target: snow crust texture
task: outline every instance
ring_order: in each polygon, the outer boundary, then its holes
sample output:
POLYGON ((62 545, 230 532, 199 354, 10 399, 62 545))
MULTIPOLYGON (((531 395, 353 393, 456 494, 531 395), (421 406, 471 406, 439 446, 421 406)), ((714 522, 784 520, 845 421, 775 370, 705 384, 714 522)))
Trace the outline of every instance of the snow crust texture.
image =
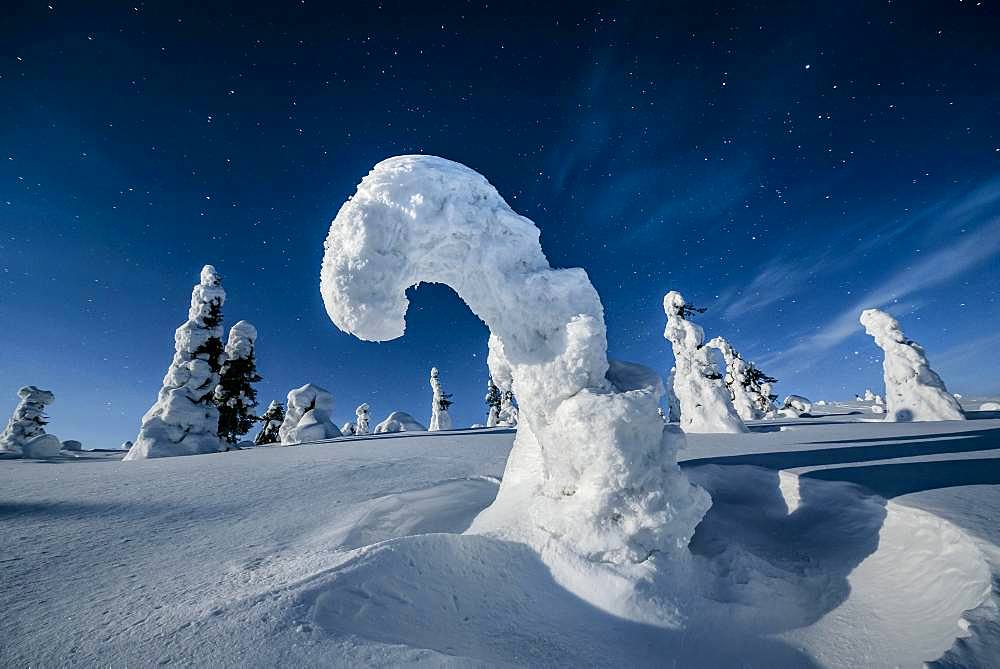
POLYGON ((280 443, 286 445, 332 438, 343 436, 342 432, 332 421, 330 417, 333 410, 334 398, 330 392, 312 383, 289 391, 287 398, 287 410, 279 432, 280 443))
MULTIPOLYGON (((40 438, 47 436, 44 429, 45 421, 45 407, 53 402, 55 398, 52 392, 32 386, 26 386, 19 389, 18 394, 20 400, 0 437, 0 451, 15 453, 30 457, 51 457, 51 442, 45 440, 35 443, 40 438)), ((54 455, 58 455, 61 445, 56 447, 54 455)), ((55 439, 58 445, 59 440, 55 439)))
POLYGON ((477 518, 469 532, 491 534, 531 545, 550 566, 556 561, 624 568, 645 562, 645 570, 655 570, 654 554, 672 554, 684 548, 711 502, 706 492, 691 484, 675 463, 682 434, 666 431, 656 411, 663 386, 655 372, 635 365, 609 365, 603 311, 599 298, 583 269, 551 269, 540 247, 538 227, 512 210, 483 176, 460 164, 432 156, 398 156, 377 164, 330 224, 321 275, 321 289, 328 315, 339 328, 371 342, 394 339, 404 334, 407 305, 406 289, 422 282, 448 284, 490 329, 489 371, 500 388, 509 383, 519 403, 518 431, 496 501, 477 518))
POLYGON ((886 395, 886 420, 900 422, 917 421, 962 420, 966 419, 957 400, 947 390, 943 381, 930 367, 922 347, 905 337, 897 320, 879 309, 869 309, 861 312, 860 321, 866 331, 884 352, 883 370, 886 395))
POLYGON ((676 363, 673 375, 673 391, 680 408, 679 422, 683 431, 690 433, 740 433, 748 431, 732 403, 723 381, 709 355, 709 348, 704 345, 704 333, 701 327, 686 318, 685 308, 689 305, 678 291, 670 291, 664 297, 663 306, 667 319, 664 336, 671 344, 676 363))
POLYGON ((221 310, 226 296, 219 276, 212 265, 205 265, 201 272, 199 283, 193 288, 188 318, 175 332, 175 354, 163 381, 156 402, 143 417, 139 433, 125 460, 133 460, 216 452, 224 449, 218 434, 219 413, 212 400, 224 356, 222 352, 215 353, 209 345, 212 339, 222 342, 221 310))

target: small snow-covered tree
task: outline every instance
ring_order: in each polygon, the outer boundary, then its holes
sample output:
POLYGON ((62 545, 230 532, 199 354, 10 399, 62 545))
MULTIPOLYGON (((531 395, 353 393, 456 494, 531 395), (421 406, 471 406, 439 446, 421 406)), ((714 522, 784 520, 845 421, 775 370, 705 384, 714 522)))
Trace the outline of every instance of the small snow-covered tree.
POLYGON ((693 313, 701 313, 705 310, 690 306, 678 291, 670 291, 664 297, 663 305, 668 321, 663 335, 671 343, 676 363, 673 388, 680 405, 680 422, 682 430, 693 433, 738 433, 748 431, 733 405, 721 375, 717 370, 709 355, 709 350, 704 344, 703 328, 687 319, 693 313))
POLYGON ((370 421, 370 407, 368 403, 363 403, 356 408, 356 412, 355 435, 367 435, 370 431, 369 425, 370 421))
POLYGON ((256 328, 249 322, 242 320, 231 327, 225 349, 226 359, 220 371, 220 380, 214 394, 214 399, 219 411, 218 435, 228 445, 235 445, 241 436, 247 433, 258 419, 253 411, 257 405, 257 392, 253 385, 263 379, 257 372, 255 356, 256 328))
POLYGON ((943 381, 930 367, 922 346, 904 336, 897 319, 878 309, 867 309, 860 314, 860 322, 884 353, 883 367, 886 398, 886 420, 900 422, 916 421, 965 420, 964 415, 956 399, 947 390, 943 381))
POLYGON ((448 430, 452 429, 452 422, 447 409, 454 403, 449 398, 453 395, 444 393, 440 382, 438 368, 432 367, 430 374, 430 384, 432 388, 432 413, 429 426, 427 431, 433 431, 448 430))
POLYGON ((61 445, 58 439, 46 434, 44 427, 47 423, 45 412, 45 407, 54 401, 54 394, 50 391, 40 389, 34 386, 26 386, 19 389, 18 394, 20 400, 0 437, 0 451, 18 453, 29 457, 58 455, 61 445), (52 439, 43 439, 47 436, 52 439))
POLYGON ((515 400, 513 390, 504 390, 501 396, 501 404, 498 419, 498 424, 512 427, 516 427, 518 423, 518 408, 514 402, 515 400))
POLYGON ((499 388, 495 385, 491 376, 488 377, 487 392, 484 399, 488 409, 488 414, 486 422, 486 427, 495 427, 499 419, 499 415, 502 401, 501 392, 499 388))
POLYGON ((342 436, 340 429, 332 422, 330 415, 333 409, 334 399, 330 392, 313 384, 307 384, 289 392, 287 398, 287 411, 279 432, 281 444, 291 444, 333 438, 342 436))
POLYGON ((164 378, 156 402, 143 417, 139 434, 124 461, 215 452, 224 449, 218 435, 219 413, 213 399, 225 355, 222 343, 222 308, 226 296, 220 277, 213 266, 207 264, 201 271, 199 283, 193 288, 188 318, 175 332, 175 352, 173 360, 164 378))
POLYGON ((255 439, 255 444, 260 445, 275 443, 280 442, 279 429, 284 420, 285 414, 284 408, 282 404, 276 400, 272 400, 267 409, 259 419, 262 423, 261 429, 255 439))
POLYGON ((753 398, 757 410, 760 416, 766 416, 776 410, 775 403, 777 395, 773 393, 773 384, 779 380, 766 374, 759 369, 751 362, 746 372, 747 387, 753 398))
POLYGON ((750 381, 748 377, 750 366, 731 345, 728 341, 721 337, 715 337, 706 346, 714 348, 720 352, 726 365, 726 373, 724 377, 724 382, 729 392, 730 398, 737 413, 743 421, 756 419, 760 417, 758 410, 756 399, 750 388, 750 381))

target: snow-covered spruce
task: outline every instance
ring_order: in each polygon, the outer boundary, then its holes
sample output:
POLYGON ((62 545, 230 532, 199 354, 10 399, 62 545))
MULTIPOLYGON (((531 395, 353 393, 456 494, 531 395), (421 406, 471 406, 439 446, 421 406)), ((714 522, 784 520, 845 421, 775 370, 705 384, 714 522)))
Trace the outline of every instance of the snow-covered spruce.
POLYGON ((694 310, 678 291, 670 291, 664 297, 663 306, 667 319, 664 336, 671 344, 675 359, 673 390, 680 406, 680 425, 683 431, 693 433, 739 433, 748 431, 729 397, 721 376, 710 357, 710 349, 704 345, 704 333, 701 327, 687 318, 694 310))
POLYGON ((356 412, 355 435, 367 435, 370 431, 369 425, 370 419, 370 408, 368 403, 363 403, 356 408, 356 412))
POLYGON ((257 392, 253 385, 263 379, 257 372, 255 357, 256 328, 247 321, 241 320, 230 329, 225 349, 226 359, 220 371, 220 380, 214 394, 214 399, 219 411, 219 420, 218 433, 224 444, 235 446, 241 436, 250 431, 257 419, 254 409, 257 405, 257 392))
POLYGON ((897 320, 879 309, 867 309, 862 312, 859 320, 867 332, 884 352, 883 368, 886 397, 886 421, 914 421, 961 420, 966 419, 957 401, 947 390, 943 381, 930 367, 922 347, 905 337, 897 320))
POLYGON ((452 430, 452 423, 448 410, 453 403, 450 399, 452 395, 443 392, 439 376, 439 372, 436 367, 432 367, 429 380, 432 391, 432 409, 430 422, 428 426, 428 431, 452 430))
POLYGON ((20 400, 0 437, 0 451, 15 453, 31 458, 57 457, 61 448, 61 442, 55 436, 46 434, 44 427, 47 423, 45 412, 45 407, 55 401, 54 394, 50 391, 40 389, 34 386, 26 386, 19 389, 18 394, 20 400))
POLYGON ((396 411, 389 414, 389 416, 381 422, 377 424, 374 430, 374 434, 379 434, 403 432, 427 431, 427 427, 421 424, 408 413, 400 411, 396 411))
POLYGON ((287 398, 287 408, 285 417, 279 429, 280 444, 286 445, 332 438, 343 436, 340 430, 330 419, 333 410, 334 398, 330 392, 312 383, 289 391, 287 398))
POLYGON ((613 582, 626 589, 657 572, 659 562, 684 549, 711 501, 706 492, 690 483, 675 462, 681 434, 666 430, 656 411, 663 385, 658 376, 642 366, 608 362, 602 304, 583 269, 552 270, 540 247, 538 227, 512 210, 485 178, 465 166, 433 156, 400 156, 380 162, 365 178, 331 223, 321 274, 321 289, 328 314, 339 328, 369 341, 391 340, 403 335, 408 302, 406 288, 424 282, 448 284, 490 329, 489 371, 501 388, 506 375, 519 402, 519 428, 497 498, 475 521, 468 532, 490 534, 531 545, 549 565, 563 565, 552 573, 582 597, 611 609, 635 599, 607 585, 613 582), (602 579, 603 589, 591 588, 572 575, 586 573, 602 579))
POLYGON ((485 427, 495 427, 499 419, 499 415, 502 402, 502 397, 500 389, 494 384, 492 376, 488 376, 487 392, 484 399, 488 409, 488 413, 485 427))
POLYGON ((507 389, 502 392, 501 399, 501 405, 497 424, 509 427, 516 427, 518 424, 518 408, 515 403, 514 393, 511 389, 507 389))
POLYGON ((745 373, 750 394, 754 399, 758 417, 769 417, 776 409, 775 402, 777 395, 773 393, 773 385, 777 380, 758 369, 753 362, 749 362, 749 367, 745 373))
POLYGON ((220 277, 212 265, 205 265, 201 272, 199 283, 193 288, 188 318, 175 332, 175 354, 163 381, 156 402, 143 417, 139 434, 124 460, 128 461, 148 458, 177 456, 216 452, 224 449, 218 434, 219 414, 213 398, 225 356, 222 343, 222 307, 226 298, 220 277))
POLYGON ((759 398, 756 393, 751 387, 750 372, 750 366, 731 345, 728 341, 721 337, 714 337, 706 346, 717 349, 722 355, 726 366, 724 382, 728 390, 733 406, 740 418, 745 421, 759 418, 760 414, 758 410, 759 398))
POLYGON ((262 423, 261 429, 253 442, 257 445, 262 445, 280 442, 279 429, 285 418, 285 413, 283 405, 276 400, 272 400, 267 409, 259 419, 262 423))

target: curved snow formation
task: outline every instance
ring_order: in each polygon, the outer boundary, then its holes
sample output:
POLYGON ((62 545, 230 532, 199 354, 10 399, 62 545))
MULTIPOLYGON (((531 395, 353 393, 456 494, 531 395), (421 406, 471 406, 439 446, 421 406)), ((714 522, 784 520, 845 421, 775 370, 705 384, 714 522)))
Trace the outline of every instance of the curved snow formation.
POLYGON ((311 383, 289 391, 287 398, 287 412, 278 432, 281 444, 286 445, 343 436, 340 430, 332 421, 330 415, 333 409, 334 399, 330 392, 311 383))
MULTIPOLYGON (((34 386, 27 386, 19 388, 18 395, 20 400, 0 437, 0 451, 4 451, 23 454, 29 457, 35 457, 28 452, 37 453, 40 449, 28 449, 27 445, 37 439, 46 436, 44 414, 46 405, 53 403, 55 399, 54 394, 50 391, 40 389, 34 386)), ((49 443, 47 439, 38 443, 49 443)))
POLYGON ((728 392, 709 355, 709 350, 704 344, 704 333, 702 328, 685 317, 686 301, 678 291, 670 291, 664 297, 663 306, 667 319, 664 336, 671 344, 676 363, 673 375, 673 392, 679 403, 681 428, 688 433, 741 433, 748 431, 730 400, 728 392))
POLYGON ((652 555, 683 550, 711 502, 706 492, 690 483, 675 462, 680 435, 666 431, 656 411, 663 385, 651 370, 631 365, 609 366, 603 311, 599 297, 583 269, 552 269, 540 248, 538 228, 530 220, 514 212, 483 176, 460 164, 432 156, 398 156, 377 164, 358 186, 357 193, 342 206, 330 227, 321 274, 321 290, 329 317, 340 329, 372 342, 394 339, 405 333, 406 288, 424 282, 448 284, 490 329, 489 370, 500 387, 509 378, 520 407, 519 428, 496 501, 478 517, 470 530, 532 545, 546 562, 563 558, 575 564, 620 567, 644 563, 646 572, 656 572, 652 555))
POLYGON ((427 428, 416 420, 413 416, 405 412, 399 411, 391 412, 381 423, 377 424, 373 432, 375 434, 380 434, 400 432, 415 432, 427 431, 427 428))
POLYGON ((897 320, 879 309, 867 309, 862 312, 859 320, 867 332, 884 352, 883 368, 886 397, 886 420, 903 422, 912 421, 963 420, 965 417, 955 397, 948 392, 943 381, 930 367, 921 345, 906 338, 897 320))

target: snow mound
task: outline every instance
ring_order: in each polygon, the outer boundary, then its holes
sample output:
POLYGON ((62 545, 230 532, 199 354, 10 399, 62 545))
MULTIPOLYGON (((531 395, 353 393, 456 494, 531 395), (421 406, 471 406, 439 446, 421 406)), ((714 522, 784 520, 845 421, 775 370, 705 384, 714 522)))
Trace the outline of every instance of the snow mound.
POLYGON ((343 435, 330 418, 333 409, 334 401, 332 394, 320 387, 313 384, 308 384, 290 391, 287 396, 287 411, 279 431, 280 444, 286 445, 338 437, 343 435))
POLYGON ((812 402, 808 399, 802 396, 796 395, 787 395, 783 402, 782 410, 791 412, 785 415, 791 415, 798 416, 804 414, 809 414, 812 410, 812 402))
POLYGON ((82 451, 82 443, 77 440, 65 440, 61 442, 61 446, 63 450, 78 452, 78 451, 82 451))
POLYGON ((470 530, 527 543, 545 556, 576 555, 639 579, 655 567, 647 559, 654 553, 675 554, 683 550, 710 502, 705 492, 691 485, 675 463, 681 435, 665 431, 656 411, 663 385, 651 370, 641 375, 644 385, 618 384, 609 366, 602 304, 583 269, 551 269, 540 247, 538 227, 512 210, 483 176, 460 164, 432 156, 400 156, 380 162, 360 183, 356 194, 344 203, 329 229, 321 274, 321 291, 329 317, 341 329, 371 342, 395 339, 403 334, 408 303, 406 288, 424 282, 448 284, 490 329, 490 373, 498 383, 509 377, 519 404, 519 429, 496 502, 479 517, 470 530))
POLYGON ((903 422, 914 421, 961 420, 966 419, 957 401, 947 390, 942 380, 930 367, 922 347, 905 337, 897 320, 879 309, 869 309, 862 312, 860 320, 866 331, 884 352, 884 378, 886 394, 886 420, 903 422))
POLYGON ((1000 411, 1000 403, 994 402, 985 402, 979 405, 979 411, 1000 411))
POLYGON ((384 420, 375 426, 374 433, 377 434, 403 432, 427 431, 427 428, 421 424, 408 413, 399 411, 394 411, 384 420))
POLYGON ((32 438, 23 443, 21 448, 23 456, 27 458, 43 459, 59 457, 62 448, 62 444, 56 436, 49 434, 43 434, 32 438))

